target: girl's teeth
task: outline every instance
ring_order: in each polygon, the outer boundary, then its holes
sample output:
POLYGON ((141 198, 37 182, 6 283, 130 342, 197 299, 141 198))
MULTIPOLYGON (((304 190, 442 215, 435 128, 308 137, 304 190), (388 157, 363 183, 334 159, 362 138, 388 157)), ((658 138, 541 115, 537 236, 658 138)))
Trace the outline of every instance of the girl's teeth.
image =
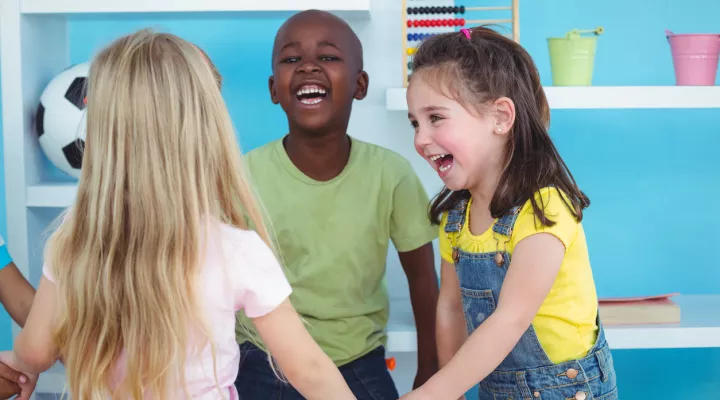
POLYGON ((439 170, 442 172, 444 172, 450 169, 451 165, 446 165, 448 166, 443 166, 439 167, 439 170))

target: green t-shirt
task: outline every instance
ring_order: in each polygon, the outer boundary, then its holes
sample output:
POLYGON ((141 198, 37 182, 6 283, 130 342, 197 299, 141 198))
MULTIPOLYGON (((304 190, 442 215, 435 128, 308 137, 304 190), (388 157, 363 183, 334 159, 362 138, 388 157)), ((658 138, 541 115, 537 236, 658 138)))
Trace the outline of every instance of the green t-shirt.
MULTIPOLYGON (((431 225, 427 216, 428 196, 408 161, 392 151, 353 138, 347 167, 334 179, 323 182, 313 180, 297 169, 287 155, 281 139, 247 153, 246 162, 251 178, 267 214, 287 277, 293 289, 290 300, 304 320, 312 337, 338 366, 348 363, 385 344, 387 339, 385 331, 389 314, 389 300, 384 282, 387 255, 390 239, 400 253, 413 250, 437 238, 437 228, 431 225)), ((263 346, 250 320, 240 311, 236 331, 238 343, 243 343, 252 337, 253 342, 263 346)))

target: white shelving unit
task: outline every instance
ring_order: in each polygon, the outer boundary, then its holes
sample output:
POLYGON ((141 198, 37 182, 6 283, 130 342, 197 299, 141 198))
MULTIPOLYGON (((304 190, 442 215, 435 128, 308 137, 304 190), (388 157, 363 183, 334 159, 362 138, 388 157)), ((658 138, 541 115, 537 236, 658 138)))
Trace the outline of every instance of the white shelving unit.
POLYGON ((348 17, 369 18, 370 0, 250 0, 113 0, 20 0, 20 13, 24 15, 71 14, 140 13, 191 13, 226 12, 262 12, 285 13, 295 12, 310 9, 319 9, 333 12, 348 17))
MULTIPOLYGON (((240 13, 284 15, 304 9, 324 9, 352 19, 366 19, 370 17, 370 0, 69 0, 0 0, 0 34, 4 155, 5 164, 9 249, 22 272, 35 285, 40 276, 43 242, 48 224, 58 211, 71 205, 75 198, 76 184, 53 181, 44 174, 44 158, 33 130, 32 119, 41 92, 50 79, 69 65, 68 36, 68 17, 75 15, 109 14, 240 13)), ((720 108, 720 87, 545 87, 551 107, 556 109, 681 108, 720 108)), ((677 299, 682 311, 682 323, 675 325, 607 327, 607 336, 611 347, 617 349, 720 347, 720 295, 714 296, 681 296, 677 299)), ((417 343, 414 321, 409 302, 405 300, 392 303, 389 330, 388 352, 392 353, 415 352, 417 343)), ((65 374, 62 366, 58 365, 41 376, 36 393, 61 394, 65 388, 65 374)), ((386 94, 386 109, 391 110, 407 110, 404 88, 389 88, 386 94)), ((20 330, 13 326, 13 337, 20 330)))
MULTIPOLYGON (((70 18, 77 15, 138 14, 149 15, 191 13, 195 15, 225 13, 241 16, 267 16, 284 17, 304 9, 320 9, 329 11, 349 20, 370 19, 370 0, 98 0, 0 0, 0 33, 3 133, 8 229, 6 241, 18 267, 35 286, 41 275, 43 244, 49 224, 59 211, 71 205, 75 198, 76 187, 74 183, 57 182, 47 175, 44 159, 33 126, 33 118, 40 95, 46 84, 58 73, 69 66, 68 24, 70 18)), ((62 394, 65 389, 65 373, 61 365, 57 365, 41 376, 36 391, 37 396, 62 394)), ((13 324, 13 338, 20 328, 13 324)))
MULTIPOLYGON (((720 108, 720 86, 597 86, 575 87, 556 87, 550 86, 544 88, 551 109, 631 109, 654 108, 720 108)), ((386 110, 407 111, 406 94, 406 88, 391 88, 386 91, 386 110)))

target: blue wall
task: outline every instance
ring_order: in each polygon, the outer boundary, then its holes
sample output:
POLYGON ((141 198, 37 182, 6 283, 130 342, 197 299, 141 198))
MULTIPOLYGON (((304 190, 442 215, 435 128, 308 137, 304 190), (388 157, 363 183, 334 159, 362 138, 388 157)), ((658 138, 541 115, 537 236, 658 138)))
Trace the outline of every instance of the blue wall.
MULTIPOLYGON (((720 110, 555 110, 550 131, 573 173, 592 201, 585 223, 600 297, 678 291, 687 294, 720 294, 720 271, 712 244, 720 242, 720 215, 712 213, 712 202, 720 196, 717 174, 720 169, 720 158, 715 155, 720 147, 720 110)), ((594 85, 674 85, 672 63, 664 30, 669 29, 677 33, 720 32, 720 1, 708 0, 664 1, 649 0, 592 2, 572 0, 523 1, 521 5, 521 42, 535 58, 546 86, 551 84, 546 37, 562 35, 571 28, 591 29, 603 25, 606 33, 599 38, 594 85)), ((267 88, 272 37, 283 20, 210 17, 163 19, 78 19, 70 29, 72 62, 84 61, 112 38, 148 25, 175 32, 198 44, 208 52, 225 77, 224 95, 241 135, 241 144, 246 151, 283 135, 287 126, 280 108, 270 103, 267 88)), ((720 349, 614 351, 622 398, 657 398, 670 399, 715 398, 720 390, 720 349)), ((9 320, 1 318, 0 343, 9 348, 9 320)), ((0 212, 0 230, 5 233, 5 214, 0 212)))

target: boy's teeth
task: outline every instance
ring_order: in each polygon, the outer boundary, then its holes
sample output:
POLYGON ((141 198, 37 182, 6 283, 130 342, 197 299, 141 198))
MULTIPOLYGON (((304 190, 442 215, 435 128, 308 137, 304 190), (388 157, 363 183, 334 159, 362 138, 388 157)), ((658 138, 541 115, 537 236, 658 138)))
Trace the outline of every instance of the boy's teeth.
POLYGON ((445 166, 440 166, 439 169, 441 172, 448 171, 446 170, 450 169, 451 165, 447 165, 445 166))
POLYGON ((302 87, 297 91, 297 95, 299 96, 303 94, 310 94, 314 93, 321 94, 326 94, 326 90, 323 88, 316 85, 306 85, 302 87))
POLYGON ((430 157, 431 160, 434 161, 435 161, 445 156, 447 154, 438 154, 440 155, 435 155, 430 157))
POLYGON ((320 102, 324 100, 321 98, 316 98, 312 99, 303 99, 300 101, 304 104, 308 104, 311 105, 320 103, 320 102))

